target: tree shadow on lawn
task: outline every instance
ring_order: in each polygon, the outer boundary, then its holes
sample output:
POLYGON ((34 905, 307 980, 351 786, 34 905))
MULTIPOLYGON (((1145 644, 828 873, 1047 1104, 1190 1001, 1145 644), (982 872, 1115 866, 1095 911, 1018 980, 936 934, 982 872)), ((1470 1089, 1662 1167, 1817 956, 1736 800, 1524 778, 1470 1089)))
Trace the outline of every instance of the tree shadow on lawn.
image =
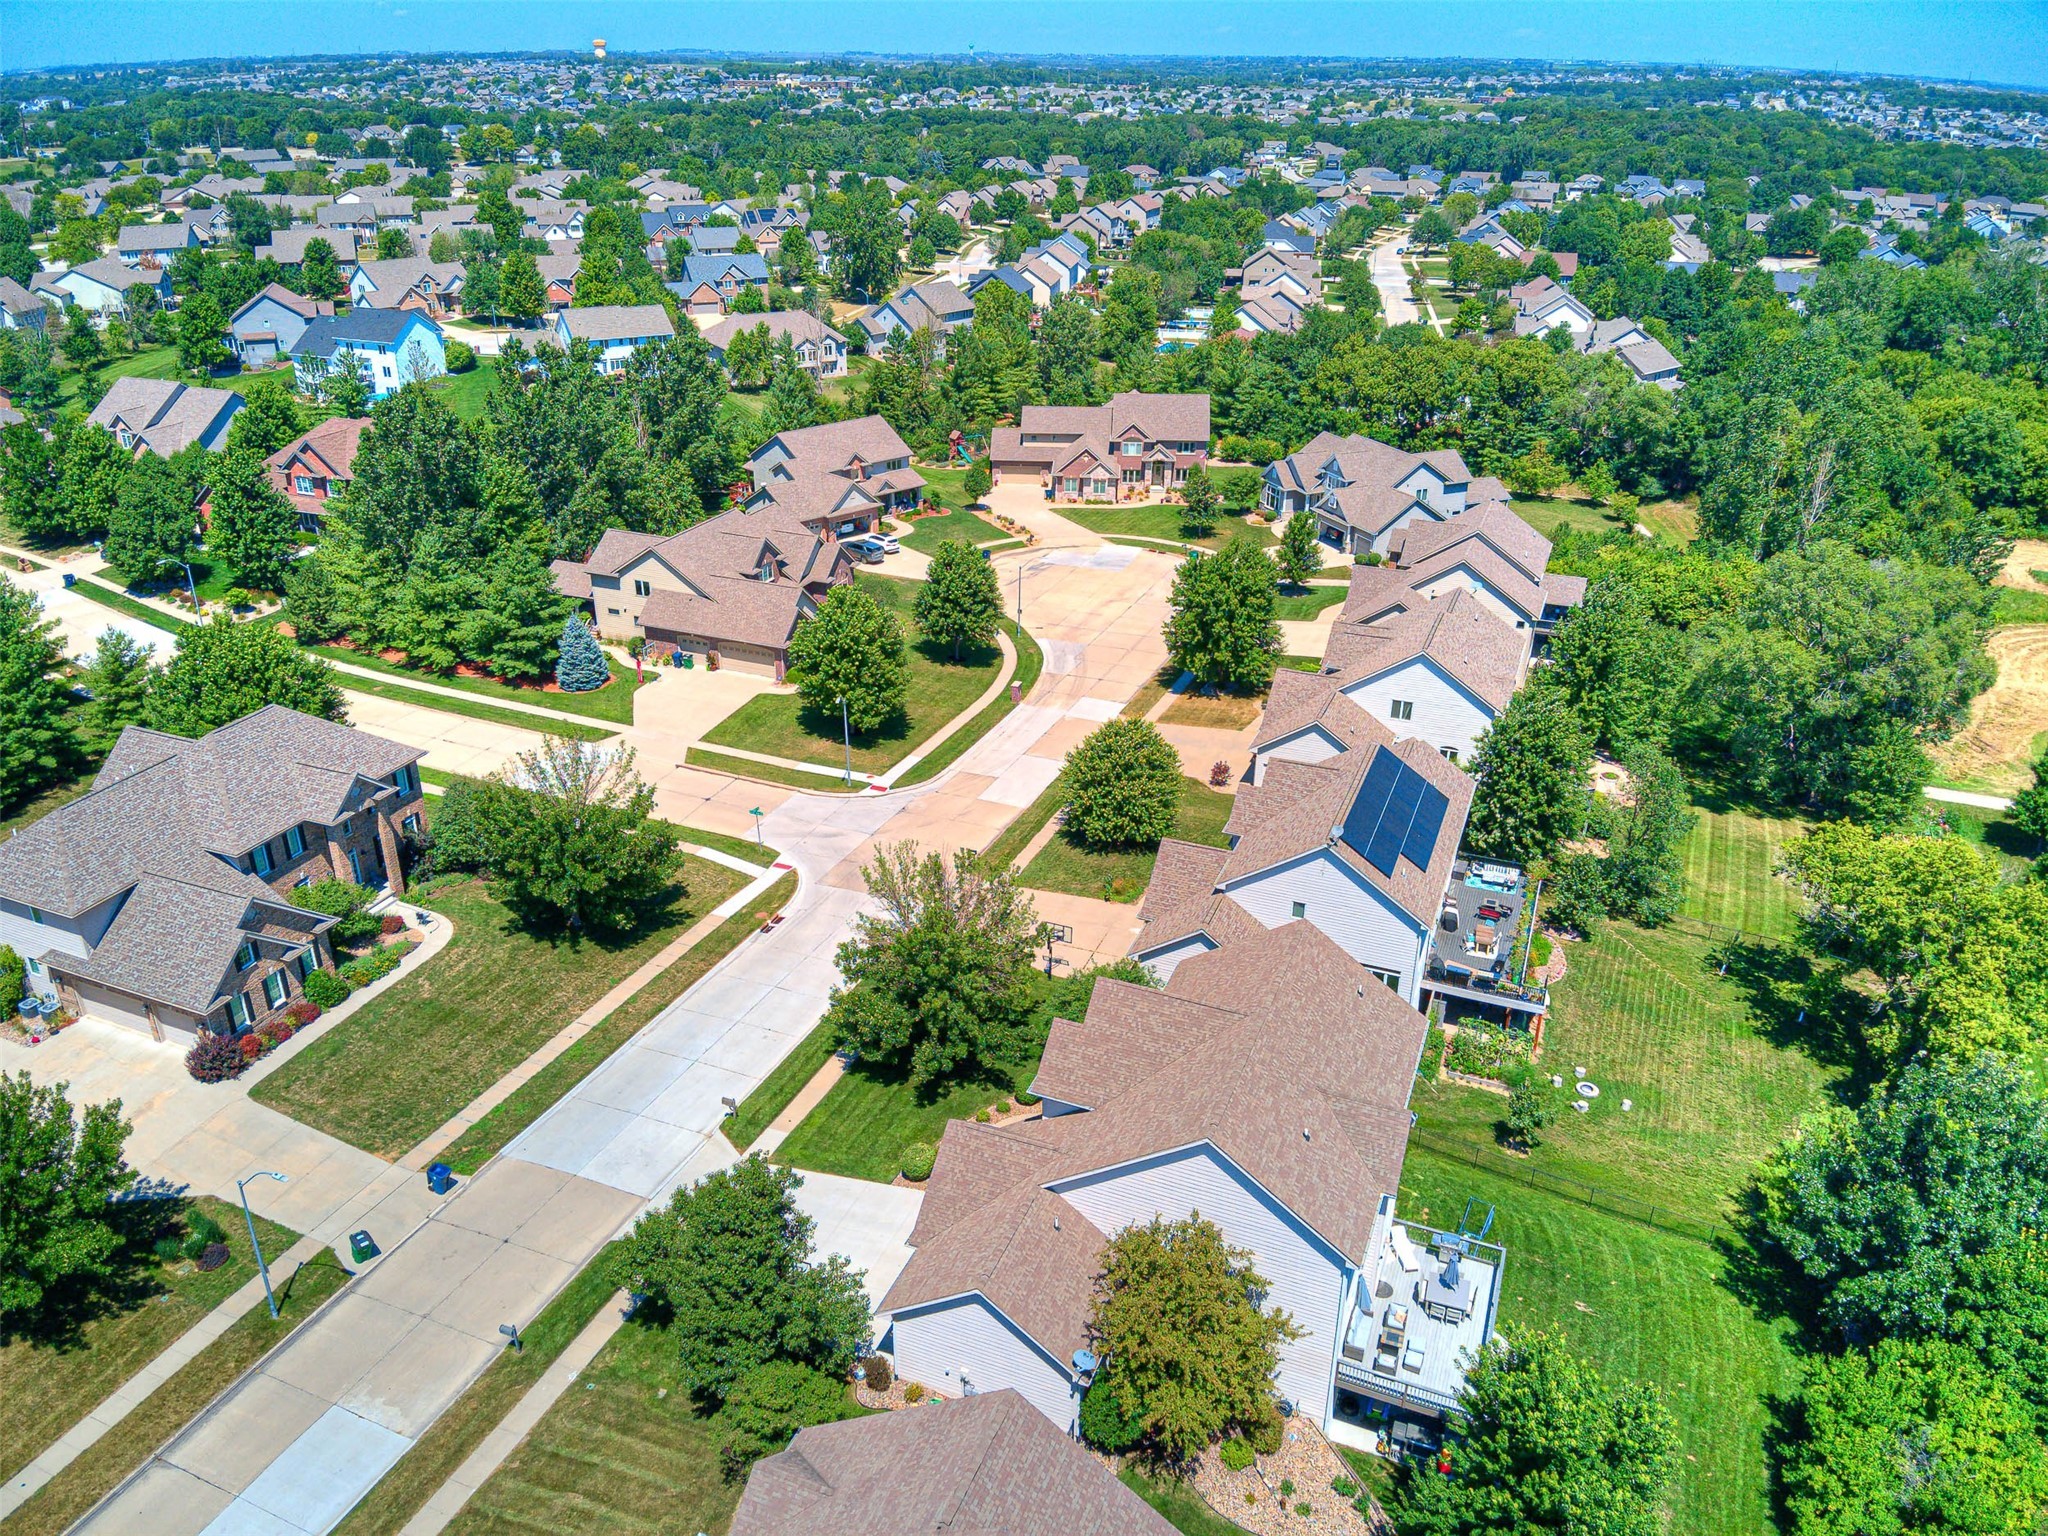
POLYGON ((620 928, 573 927, 550 909, 521 910, 497 884, 480 879, 476 882, 501 906, 506 914, 499 928, 500 934, 518 936, 551 949, 566 949, 572 956, 587 946, 609 954, 633 948, 657 932, 670 928, 680 930, 694 914, 689 904, 692 898, 684 881, 672 882, 661 895, 636 907, 631 923, 620 928))
POLYGON ((96 1321, 133 1312, 169 1291, 163 1280, 163 1262, 153 1250, 157 1240, 167 1237, 184 1238, 193 1201, 182 1195, 161 1196, 147 1194, 111 1202, 109 1220, 119 1240, 106 1277, 62 1284, 47 1294, 41 1310, 25 1316, 0 1315, 0 1345, 26 1339, 37 1347, 63 1353, 90 1346, 83 1330, 96 1321))

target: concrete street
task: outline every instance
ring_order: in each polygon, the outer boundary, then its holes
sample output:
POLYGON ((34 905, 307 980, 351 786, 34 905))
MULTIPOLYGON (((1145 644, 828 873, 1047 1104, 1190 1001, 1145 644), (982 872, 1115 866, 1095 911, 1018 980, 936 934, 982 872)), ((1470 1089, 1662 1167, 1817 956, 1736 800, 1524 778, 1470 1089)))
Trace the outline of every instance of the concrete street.
POLYGON ((1372 278, 1381 296, 1385 323, 1389 326, 1421 322, 1424 317, 1411 296, 1409 276, 1400 261, 1408 246, 1405 232, 1392 239, 1380 241, 1372 245, 1370 258, 1372 278))
MULTIPOLYGON (((750 806, 766 810, 765 837, 803 877, 779 929, 744 943, 438 1207, 89 1518, 84 1529, 168 1536, 322 1536, 503 1348, 500 1323, 527 1324, 570 1276, 651 1203, 734 1158, 717 1128, 728 1100, 743 1099, 820 1019, 837 976, 834 953, 867 901, 858 871, 878 844, 912 838, 931 848, 984 847, 1054 779, 1064 753, 1148 680, 1165 661, 1160 634, 1175 558, 1101 541, 1048 509, 1033 486, 1011 486, 991 498, 1041 532, 1041 545, 997 557, 1006 602, 1021 588, 1026 621, 1046 652, 1046 669, 1030 697, 938 779, 911 789, 849 796, 778 791, 680 766, 681 748, 702 731, 687 673, 678 690, 665 678, 625 739, 638 747, 665 811, 720 830, 751 831, 750 806)), ((817 1221, 820 1250, 847 1254, 878 1298, 908 1258, 906 1238, 921 1196, 903 1188, 812 1175, 799 1198, 817 1221)), ((1117 933, 1135 910, 1085 914, 1076 906, 1076 962, 1120 951, 1117 933)), ((332 1148, 286 1147, 287 1120, 273 1145, 286 1163, 340 1156, 332 1148)), ((86 1097, 125 1091, 124 1073, 111 1065, 86 1097)), ((137 1121, 161 1119, 167 1136, 175 1121, 138 1104, 137 1121)), ((158 1066, 152 1078, 167 1101, 177 1087, 158 1066)))

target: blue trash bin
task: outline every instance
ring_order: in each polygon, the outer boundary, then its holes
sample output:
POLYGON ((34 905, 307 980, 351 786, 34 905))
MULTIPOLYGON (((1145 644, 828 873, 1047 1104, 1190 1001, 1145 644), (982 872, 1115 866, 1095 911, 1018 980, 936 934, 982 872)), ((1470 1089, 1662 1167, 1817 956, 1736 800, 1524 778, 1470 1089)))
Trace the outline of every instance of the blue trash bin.
POLYGON ((453 1187, 454 1177, 449 1166, 445 1163, 438 1162, 431 1164, 427 1172, 427 1179, 431 1192, 439 1195, 447 1193, 453 1187))

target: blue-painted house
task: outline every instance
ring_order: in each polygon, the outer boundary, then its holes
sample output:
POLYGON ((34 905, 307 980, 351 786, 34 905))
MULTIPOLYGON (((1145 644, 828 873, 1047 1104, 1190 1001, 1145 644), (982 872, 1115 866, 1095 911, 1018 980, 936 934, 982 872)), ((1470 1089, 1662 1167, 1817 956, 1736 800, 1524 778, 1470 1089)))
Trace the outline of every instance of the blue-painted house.
POLYGON ((313 319, 290 350, 300 389, 311 394, 352 353, 373 401, 382 399, 407 384, 441 376, 447 372, 443 331, 434 320, 416 311, 365 309, 343 316, 330 316, 313 319))
POLYGON ((334 306, 330 301, 310 299, 272 282, 246 302, 229 319, 230 344, 244 367, 265 366, 287 357, 311 321, 334 313, 334 306))

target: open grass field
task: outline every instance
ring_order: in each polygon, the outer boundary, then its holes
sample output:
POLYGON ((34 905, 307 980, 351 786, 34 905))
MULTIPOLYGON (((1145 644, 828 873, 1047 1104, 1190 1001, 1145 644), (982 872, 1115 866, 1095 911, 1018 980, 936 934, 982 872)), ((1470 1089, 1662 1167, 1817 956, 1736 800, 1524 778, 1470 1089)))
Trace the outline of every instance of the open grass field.
MULTIPOLYGON (((466 421, 479 420, 484 414, 488 395, 496 379, 496 362, 494 358, 480 356, 474 368, 463 373, 446 375, 429 383, 427 387, 439 395, 458 417, 466 421)), ((526 340, 530 350, 533 339, 529 336, 526 340)))
POLYGON ((509 710, 478 700, 431 693, 397 682, 351 674, 338 674, 335 682, 342 689, 384 698, 418 707, 475 719, 539 734, 547 734, 585 741, 604 741, 617 734, 615 727, 589 725, 509 710))
POLYGON ((522 1351, 501 1351, 484 1373, 445 1411, 335 1529, 335 1536, 395 1536, 505 1417, 617 1291, 608 1273, 609 1249, 578 1273, 522 1332, 522 1351))
POLYGON ((382 1157, 395 1158, 411 1148, 738 888, 744 877, 724 866, 688 858, 683 872, 689 889, 626 936, 578 939, 528 932, 482 881, 469 881, 434 892, 426 904, 452 922, 455 932, 443 951, 255 1086, 250 1097, 382 1157))
MULTIPOLYGON (((125 1229, 123 1278, 97 1310, 57 1336, 13 1336, 0 1345, 0 1481, 13 1476, 257 1273, 240 1207, 208 1197, 190 1203, 189 1209, 209 1217, 223 1229, 231 1258, 219 1268, 205 1274, 190 1260, 160 1261, 151 1250, 157 1235, 184 1236, 185 1201, 135 1202, 121 1207, 132 1219, 125 1229)), ((256 1226, 267 1256, 274 1258, 298 1240, 295 1232, 260 1218, 256 1226)))
POLYGON ((1770 1401, 1791 1389, 1799 1376, 1785 1325, 1760 1318, 1741 1298, 1728 1258, 1707 1244, 1657 1231, 1411 1147, 1403 1172, 1399 1202, 1403 1215, 1454 1226, 1469 1195, 1495 1205, 1494 1237, 1507 1248, 1499 1326, 1506 1334, 1539 1329, 1560 1335, 1608 1372, 1654 1382, 1677 1423, 1681 1451, 1669 1499, 1668 1530, 1692 1536, 1753 1536, 1773 1529, 1764 1441, 1772 1420, 1770 1401))
MULTIPOLYGON (((1003 658, 995 646, 964 651, 960 663, 953 662, 950 647, 922 640, 910 615, 919 583, 863 574, 857 580, 898 616, 906 635, 908 658, 905 708, 899 719, 873 732, 853 734, 851 748, 854 769, 870 774, 886 771, 974 703, 1000 673, 1003 658)), ((732 747, 830 767, 844 762, 842 723, 836 711, 826 715, 808 710, 796 694, 762 694, 749 701, 702 738, 708 747, 732 747)))
MULTIPOLYGON (((1942 784, 2010 797, 2032 784, 2032 764, 2048 744, 2048 621, 2003 625, 1992 632, 1985 647, 1998 668, 1996 681, 1973 701, 1969 723, 1955 736, 1931 751, 1942 784)), ((2037 603, 2048 611, 2048 595, 2000 587, 1999 604, 2037 603)))
MULTIPOLYGON (((637 681, 633 668, 612 658, 613 680, 597 690, 577 693, 514 685, 491 678, 429 672, 345 646, 314 644, 303 647, 328 659, 388 675, 398 679, 411 679, 472 694, 484 700, 510 701, 622 724, 633 724, 634 693, 644 683, 637 681)), ((537 728, 544 728, 548 722, 536 721, 537 728)))
POLYGON ((440 1155, 458 1175, 475 1172, 627 1042, 747 938, 795 892, 796 875, 786 875, 696 943, 665 970, 483 1116, 440 1155))
POLYGON ((289 1274, 272 1266, 281 1316, 274 1321, 260 1299, 226 1331, 170 1377, 123 1419, 117 1430, 96 1441, 0 1525, 9 1536, 61 1536, 165 1442, 310 1315, 349 1278, 331 1254, 323 1254, 289 1274))
POLYGON ((675 1342, 661 1329, 629 1321, 603 1348, 575 1386, 559 1399, 447 1528, 448 1536, 502 1536, 538 1532, 604 1532, 608 1536, 664 1536, 695 1531, 720 1536, 727 1530, 741 1490, 720 1476, 716 1434, 680 1386, 675 1342))
MULTIPOLYGON (((143 348, 134 353, 115 358, 97 369, 98 377, 110 386, 117 378, 128 377, 180 380, 190 384, 233 388, 233 380, 223 381, 179 369, 177 347, 169 344, 143 348)), ((60 407, 76 403, 83 376, 78 370, 67 368, 60 372, 58 392, 60 407)))
POLYGON ((1004 531, 991 522, 964 507, 955 507, 943 514, 919 518, 908 524, 908 532, 901 537, 903 546, 931 556, 946 542, 963 542, 974 545, 996 542, 1007 537, 1004 531))
POLYGON ((1064 503, 1053 506, 1052 511, 1103 535, 1117 535, 1175 543, 1193 543, 1216 550, 1235 537, 1249 537, 1263 547, 1277 543, 1277 536, 1269 526, 1250 526, 1242 516, 1225 515, 1220 518, 1215 532, 1200 539, 1189 539, 1182 526, 1182 510, 1178 505, 1156 504, 1077 505, 1064 503))
POLYGON ((1681 915, 1770 939, 1784 939, 1795 932, 1802 902, 1797 887, 1787 878, 1778 874, 1785 846, 1802 835, 1808 824, 1798 819, 1761 815, 1739 810, 1695 807, 1697 821, 1684 846, 1685 897, 1681 915))
MULTIPOLYGON (((1054 835, 1017 878, 1027 888, 1134 903, 1142 896, 1157 856, 1156 847, 1108 851, 1089 849, 1063 829, 1054 835)), ((1223 827, 1234 803, 1233 797, 1184 777, 1181 783, 1182 805, 1172 835, 1183 840, 1224 847, 1223 827)))

